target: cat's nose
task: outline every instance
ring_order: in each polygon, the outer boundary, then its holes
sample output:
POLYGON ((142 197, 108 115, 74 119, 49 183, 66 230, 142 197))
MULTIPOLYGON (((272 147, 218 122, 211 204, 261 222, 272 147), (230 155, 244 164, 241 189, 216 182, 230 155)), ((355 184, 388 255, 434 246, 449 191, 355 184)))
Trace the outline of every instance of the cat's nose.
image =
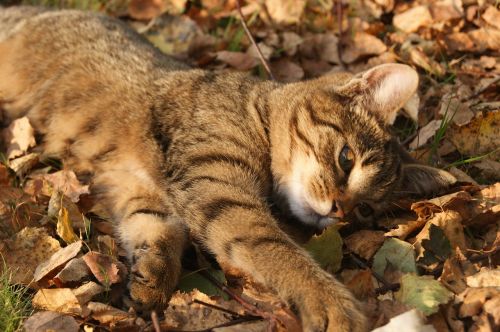
POLYGON ((332 208, 329 214, 328 215, 329 217, 342 218, 343 218, 345 214, 340 202, 338 201, 333 201, 332 208))

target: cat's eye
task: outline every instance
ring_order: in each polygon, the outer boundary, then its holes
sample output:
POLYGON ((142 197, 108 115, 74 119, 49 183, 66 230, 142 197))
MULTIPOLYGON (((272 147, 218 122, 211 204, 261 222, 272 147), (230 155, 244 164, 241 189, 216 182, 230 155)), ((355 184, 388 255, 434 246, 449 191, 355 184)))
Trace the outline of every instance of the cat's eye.
POLYGON ((355 158, 354 154, 347 144, 345 145, 341 151, 339 157, 339 164, 342 169, 346 174, 350 172, 354 164, 354 158, 355 158))
POLYGON ((374 213, 374 211, 372 207, 366 203, 359 203, 357 207, 357 211, 361 217, 366 218, 367 218, 373 215, 374 213))

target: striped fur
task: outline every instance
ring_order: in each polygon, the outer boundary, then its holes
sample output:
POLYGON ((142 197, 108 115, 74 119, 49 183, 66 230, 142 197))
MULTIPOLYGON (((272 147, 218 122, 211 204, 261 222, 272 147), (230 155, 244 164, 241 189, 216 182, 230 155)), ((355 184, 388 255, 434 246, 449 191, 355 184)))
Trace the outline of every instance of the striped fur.
MULTIPOLYGON (((0 10, 0 101, 9 118, 27 115, 43 137, 44 154, 62 158, 67 166, 81 175, 91 176, 91 190, 115 221, 117 233, 131 260, 132 272, 129 286, 133 299, 147 308, 166 305, 179 277, 181 255, 187 240, 188 231, 222 262, 239 268, 276 291, 297 308, 306 331, 362 331, 366 326, 361 307, 349 292, 329 274, 323 271, 287 233, 277 215, 322 228, 339 216, 330 212, 336 203, 348 213, 359 201, 382 201, 402 183, 404 169, 398 149, 385 127, 386 111, 394 112, 417 85, 404 89, 390 83, 394 73, 412 80, 413 71, 403 66, 381 67, 360 77, 338 74, 307 82, 285 85, 258 80, 241 73, 218 73, 189 69, 162 54, 121 22, 103 16, 74 11, 46 12, 40 9, 22 7, 0 10), (354 169, 347 175, 339 166, 338 155, 346 143, 355 155, 354 169)), ((446 176, 441 174, 439 185, 446 183, 446 176)))

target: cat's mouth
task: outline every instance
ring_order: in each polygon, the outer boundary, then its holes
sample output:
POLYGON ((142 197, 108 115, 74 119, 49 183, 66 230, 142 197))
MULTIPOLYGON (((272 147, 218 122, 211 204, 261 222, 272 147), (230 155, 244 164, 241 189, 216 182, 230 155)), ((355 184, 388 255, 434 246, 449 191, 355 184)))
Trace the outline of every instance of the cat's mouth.
POLYGON ((308 206, 304 206, 303 208, 304 212, 304 217, 308 220, 304 220, 305 223, 314 225, 317 228, 322 230, 323 229, 327 227, 340 221, 340 218, 339 218, 328 216, 323 215, 316 212, 312 207, 308 206))

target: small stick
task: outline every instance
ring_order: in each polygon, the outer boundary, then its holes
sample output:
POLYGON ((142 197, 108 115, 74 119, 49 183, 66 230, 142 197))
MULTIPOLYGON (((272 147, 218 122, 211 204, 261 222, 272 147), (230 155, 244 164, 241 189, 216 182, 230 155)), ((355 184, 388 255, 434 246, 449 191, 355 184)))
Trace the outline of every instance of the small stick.
POLYGON ((342 0, 337 0, 336 3, 336 7, 339 35, 338 40, 337 49, 340 65, 345 69, 345 65, 342 60, 342 47, 341 45, 343 40, 342 23, 343 15, 342 0))
POLYGON ((376 291, 381 293, 385 292, 389 290, 395 290, 399 288, 401 284, 392 284, 390 283, 377 273, 375 272, 371 269, 361 260, 351 253, 350 256, 357 265, 362 268, 368 268, 373 276, 380 282, 383 284, 383 287, 378 288, 376 291))
POLYGON ((222 307, 212 304, 196 299, 192 301, 194 302, 192 303, 197 303, 207 307, 209 307, 216 310, 224 312, 236 317, 245 317, 245 316, 238 314, 238 313, 222 307))
POLYGON ((500 76, 498 76, 498 77, 484 87, 480 89, 476 92, 468 97, 461 100, 463 102, 470 100, 480 95, 493 85, 494 85, 499 82, 500 82, 500 76))
POLYGON ((242 25, 245 31, 245 32, 253 45, 255 46, 259 56, 260 60, 266 71, 271 79, 272 80, 276 80, 269 66, 260 49, 252 35, 247 25, 245 20, 241 9, 240 0, 236 0, 237 10, 239 14, 242 25))
POLYGON ((158 317, 156 311, 153 310, 151 313, 151 317, 153 325, 155 332, 161 332, 161 329, 158 317))

